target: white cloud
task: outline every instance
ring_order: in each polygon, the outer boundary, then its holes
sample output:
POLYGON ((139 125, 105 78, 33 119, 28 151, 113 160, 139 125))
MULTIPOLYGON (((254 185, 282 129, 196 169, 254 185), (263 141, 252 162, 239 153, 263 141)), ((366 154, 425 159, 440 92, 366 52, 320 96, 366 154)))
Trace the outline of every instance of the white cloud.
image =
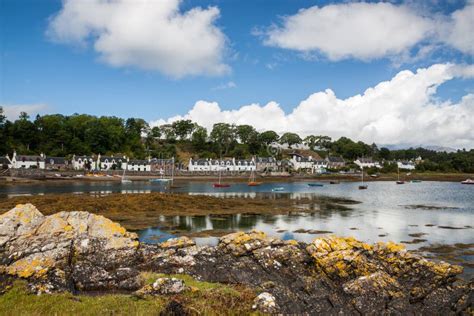
POLYGON ((446 43, 456 48, 462 52, 466 54, 474 55, 474 1, 470 0, 464 8, 456 11, 452 14, 445 31, 446 32, 445 39, 446 43))
POLYGON ((236 83, 232 81, 231 81, 224 83, 213 88, 211 89, 214 90, 223 90, 235 88, 237 87, 236 83))
POLYGON ((12 121, 17 120, 21 112, 25 112, 33 119, 38 114, 42 114, 49 110, 48 109, 49 107, 45 104, 33 104, 11 105, 4 105, 0 104, 0 107, 2 107, 4 112, 4 114, 7 118, 7 119, 12 121))
POLYGON ((57 14, 50 19, 47 34, 54 40, 59 42, 86 45, 89 41, 93 42, 94 49, 100 54, 100 59, 107 64, 118 67, 127 66, 134 66, 142 69, 159 71, 167 75, 178 78, 189 75, 220 75, 226 73, 230 70, 229 66, 222 62, 226 47, 226 37, 214 23, 220 13, 218 7, 210 7, 206 9, 197 7, 185 12, 181 12, 179 7, 182 0, 117 0, 113 1, 91 0, 63 0, 63 7, 57 14))
MULTIPOLYGON (((472 32, 474 28, 474 1, 470 1, 465 7, 448 16, 444 16, 433 14, 428 17, 412 7, 404 5, 395 5, 387 2, 371 3, 360 2, 352 3, 333 4, 321 7, 316 6, 301 10, 296 14, 284 17, 282 25, 271 27, 263 33, 264 43, 268 45, 302 52, 304 56, 310 57, 314 54, 321 54, 334 61, 350 58, 365 60, 387 57, 409 60, 410 53, 416 47, 422 55, 433 49, 440 43, 449 45, 467 54, 474 54, 474 36, 472 32)), ((262 35, 261 31, 256 35, 262 35)))
POLYGON ((345 99, 339 99, 331 89, 312 94, 293 109, 292 113, 286 114, 276 102, 270 102, 265 105, 254 104, 243 106, 237 110, 223 111, 216 102, 198 101, 186 115, 153 121, 152 126, 181 119, 190 119, 210 129, 214 123, 221 122, 253 125, 259 130, 274 130, 280 133, 291 131, 302 135, 315 134, 329 135, 334 138, 345 136, 358 140, 383 144, 434 144, 462 148, 474 148, 474 94, 467 94, 458 103, 440 102, 436 96, 436 91, 438 86, 454 78, 474 78, 474 65, 465 66, 450 64, 437 64, 427 68, 419 69, 414 73, 407 70, 400 72, 390 80, 382 82, 368 89, 362 94, 345 99))

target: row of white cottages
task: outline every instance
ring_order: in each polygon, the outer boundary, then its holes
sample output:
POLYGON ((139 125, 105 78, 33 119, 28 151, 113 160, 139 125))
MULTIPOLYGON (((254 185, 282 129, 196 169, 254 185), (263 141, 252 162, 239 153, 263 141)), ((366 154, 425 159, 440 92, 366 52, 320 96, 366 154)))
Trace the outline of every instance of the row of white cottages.
MULTIPOLYGON (((381 163, 377 161, 375 161, 371 158, 359 158, 353 162, 361 168, 374 168, 372 167, 379 168, 379 169, 383 167, 381 163)), ((415 170, 416 166, 416 164, 422 161, 422 157, 418 157, 413 161, 398 161, 396 162, 399 169, 408 170, 415 170)))
POLYGON ((108 156, 101 156, 100 153, 97 157, 89 156, 73 156, 70 161, 64 157, 50 157, 43 154, 39 155, 17 155, 15 151, 11 157, 7 156, 0 161, 3 166, 14 169, 42 169, 61 170, 65 169, 84 170, 116 170, 143 171, 159 171, 174 164, 174 158, 170 159, 160 159, 152 158, 142 160, 136 159, 130 159, 125 156, 120 157, 108 156))
MULTIPOLYGON (((260 172, 267 171, 276 171, 282 168, 285 162, 279 161, 271 157, 257 157, 250 159, 237 159, 233 158, 223 159, 189 159, 188 170, 191 172, 218 172, 216 171, 230 172, 234 171, 239 172, 247 172, 256 171, 260 172)), ((322 173, 326 171, 328 166, 334 168, 341 167, 341 159, 343 165, 345 161, 338 157, 329 159, 318 159, 310 156, 308 157, 292 152, 290 160, 286 161, 288 166, 295 171, 305 171, 313 173, 322 173)))

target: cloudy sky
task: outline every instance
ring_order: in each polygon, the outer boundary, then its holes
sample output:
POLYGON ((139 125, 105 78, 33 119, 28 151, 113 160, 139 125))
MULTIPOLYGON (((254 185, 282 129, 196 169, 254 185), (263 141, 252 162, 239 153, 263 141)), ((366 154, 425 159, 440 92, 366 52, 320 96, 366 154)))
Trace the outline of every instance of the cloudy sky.
POLYGON ((474 148, 474 1, 438 0, 376 1, 238 0, 1 0, 0 9, 0 103, 11 120, 24 110, 32 115, 48 113, 109 115, 142 117, 154 125, 182 118, 189 118, 207 127, 219 121, 241 124, 252 124, 260 130, 291 131, 303 134, 324 134, 334 137, 345 136, 377 144, 440 145, 461 148, 474 148))

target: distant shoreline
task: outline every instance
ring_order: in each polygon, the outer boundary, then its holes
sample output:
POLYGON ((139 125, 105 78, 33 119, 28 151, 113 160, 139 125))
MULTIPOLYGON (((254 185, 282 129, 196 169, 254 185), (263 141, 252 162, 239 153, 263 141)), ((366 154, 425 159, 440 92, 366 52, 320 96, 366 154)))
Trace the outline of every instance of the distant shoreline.
MULTIPOLYGON (((48 176, 44 178, 12 177, 4 177, 0 178, 0 185, 9 185, 35 183, 43 183, 48 182, 52 183, 71 182, 116 182, 122 179, 116 176, 103 176, 65 177, 58 177, 48 176)), ((310 174, 306 175, 272 176, 260 176, 256 179, 261 182, 277 182, 328 181, 355 182, 360 181, 360 174, 333 174, 313 175, 310 174)), ((400 175, 400 180, 409 181, 413 180, 430 181, 436 181, 459 182, 469 178, 474 179, 474 174, 464 173, 412 173, 409 175, 405 172, 400 175)), ((192 176, 188 175, 182 176, 174 176, 175 181, 206 182, 211 182, 217 180, 217 175, 198 175, 192 176)), ((364 175, 364 181, 370 182, 375 181, 395 181, 399 178, 396 173, 391 173, 387 174, 381 174, 376 177, 372 177, 368 175, 364 175)), ((234 182, 236 183, 248 181, 248 175, 222 175, 222 179, 227 182, 234 182)), ((134 181, 146 181, 159 177, 148 175, 133 176, 127 176, 127 179, 134 181)))

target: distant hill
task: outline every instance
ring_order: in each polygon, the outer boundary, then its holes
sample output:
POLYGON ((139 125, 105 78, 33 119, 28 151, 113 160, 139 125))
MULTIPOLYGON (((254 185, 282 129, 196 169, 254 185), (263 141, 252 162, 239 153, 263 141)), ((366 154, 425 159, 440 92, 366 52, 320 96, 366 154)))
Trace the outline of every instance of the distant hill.
POLYGON ((400 150, 412 148, 420 148, 420 147, 425 149, 434 151, 439 152, 443 152, 452 153, 458 151, 455 149, 450 147, 446 147, 434 145, 412 145, 400 144, 398 145, 382 145, 379 147, 385 147, 389 149, 390 150, 400 150))
POLYGON ((453 148, 449 147, 437 146, 432 145, 434 146, 420 146, 426 149, 431 150, 438 152, 445 152, 449 153, 456 152, 457 150, 453 148))

